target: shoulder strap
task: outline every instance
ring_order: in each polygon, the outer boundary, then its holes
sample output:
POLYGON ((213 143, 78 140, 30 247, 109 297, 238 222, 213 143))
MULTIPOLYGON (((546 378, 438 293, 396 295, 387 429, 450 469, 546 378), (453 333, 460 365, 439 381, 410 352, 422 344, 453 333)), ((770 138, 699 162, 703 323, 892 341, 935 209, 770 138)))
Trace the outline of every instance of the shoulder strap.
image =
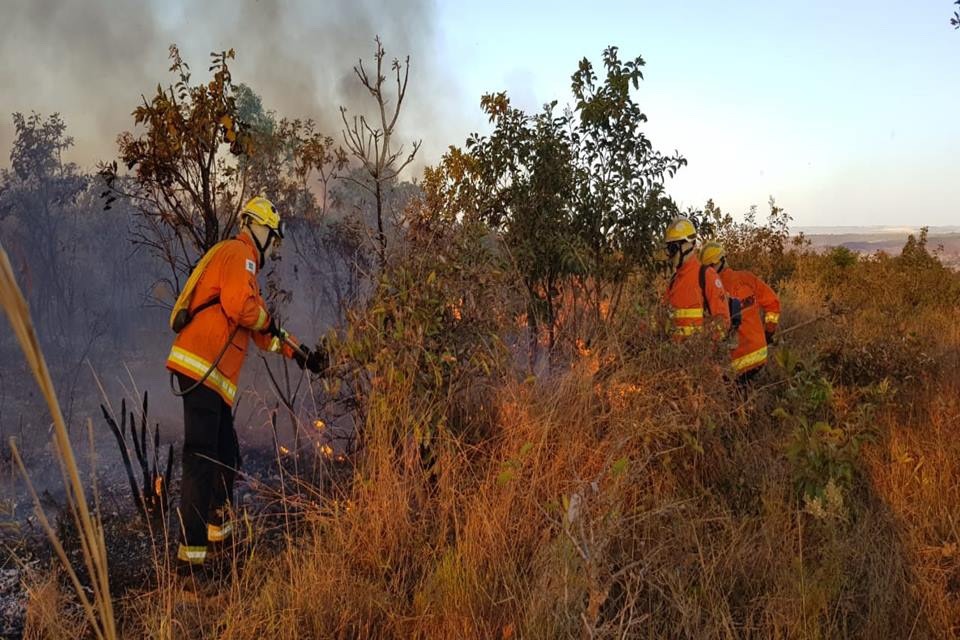
POLYGON ((215 296, 196 307, 197 308, 192 311, 191 316, 194 317, 204 310, 220 303, 220 295, 215 295, 215 296))
POLYGON ((706 270, 708 269, 708 265, 701 265, 699 271, 699 284, 704 312, 705 310, 709 316, 710 311, 706 291, 706 270))
MULTIPOLYGON (((169 322, 171 328, 175 327, 177 315, 183 310, 189 310, 195 288, 200 278, 213 257, 229 240, 225 240, 216 244, 207 251, 202 257, 191 273, 187 281, 184 285, 171 311, 169 322)), ((219 296, 216 301, 219 302, 219 296)))

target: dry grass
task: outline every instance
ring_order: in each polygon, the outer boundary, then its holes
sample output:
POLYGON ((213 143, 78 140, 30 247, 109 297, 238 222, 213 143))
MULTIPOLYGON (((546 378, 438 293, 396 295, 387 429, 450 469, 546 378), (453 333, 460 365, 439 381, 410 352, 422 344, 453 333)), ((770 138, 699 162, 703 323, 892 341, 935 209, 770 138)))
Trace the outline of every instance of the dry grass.
MULTIPOLYGON (((90 585, 92 597, 88 596, 56 533, 47 518, 25 470, 14 440, 10 443, 16 463, 27 482, 34 503, 37 516, 65 570, 93 634, 97 638, 111 640, 117 637, 107 570, 107 554, 98 510, 92 513, 87 503, 86 491, 80 476, 64 419, 62 415, 50 375, 35 333, 27 304, 17 284, 6 252, 0 248, 0 300, 29 365, 48 405, 53 419, 54 442, 66 492, 69 512, 79 536, 85 569, 91 578, 90 585)), ((56 586, 43 586, 38 593, 46 594, 56 586)), ((73 626, 69 631, 75 635, 79 630, 73 626)), ((38 600, 50 602, 49 598, 45 596, 38 600)), ((55 618, 58 627, 64 620, 55 618)))
MULTIPOLYGON (((372 364, 364 398, 366 446, 345 496, 317 500, 306 512, 306 526, 288 529, 288 544, 277 551, 254 545, 243 569, 213 595, 196 598, 172 580, 129 601, 123 609, 124 637, 262 639, 325 638, 956 638, 960 621, 960 471, 958 337, 958 311, 943 291, 919 302, 885 284, 900 273, 896 264, 866 264, 839 280, 827 257, 799 259, 797 271, 784 285, 784 323, 802 322, 835 305, 845 312, 792 333, 779 351, 802 363, 790 374, 772 365, 747 397, 721 380, 724 359, 706 344, 678 345, 632 331, 629 321, 571 359, 568 365, 538 379, 492 373, 472 387, 427 394, 415 375, 424 360, 391 353, 372 364), (828 436, 797 451, 800 418, 832 426, 828 436), (426 415, 446 418, 426 448, 416 436, 426 415), (818 481, 813 494, 798 490, 799 476, 818 481), (826 401, 817 395, 826 379, 833 383, 826 401), (854 451, 849 479, 842 473, 848 452, 854 451), (458 432, 460 421, 470 425, 469 438, 458 432), (862 438, 859 450, 843 447, 862 438), (779 406, 790 420, 773 416, 779 406)), ((55 602, 46 590, 36 598, 55 602)))

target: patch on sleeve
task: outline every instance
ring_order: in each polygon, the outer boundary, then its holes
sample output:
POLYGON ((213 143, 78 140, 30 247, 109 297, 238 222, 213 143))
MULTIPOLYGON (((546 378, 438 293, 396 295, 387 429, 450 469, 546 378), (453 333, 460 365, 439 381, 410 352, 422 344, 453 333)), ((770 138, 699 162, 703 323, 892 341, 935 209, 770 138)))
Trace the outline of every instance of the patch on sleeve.
POLYGON ((245 266, 246 270, 250 272, 256 276, 256 266, 255 262, 249 259, 246 259, 245 266))
MULTIPOLYGON (((722 289, 723 287, 721 280, 718 277, 715 281, 715 284, 718 289, 722 289)), ((249 260, 248 263, 250 262, 249 260)))

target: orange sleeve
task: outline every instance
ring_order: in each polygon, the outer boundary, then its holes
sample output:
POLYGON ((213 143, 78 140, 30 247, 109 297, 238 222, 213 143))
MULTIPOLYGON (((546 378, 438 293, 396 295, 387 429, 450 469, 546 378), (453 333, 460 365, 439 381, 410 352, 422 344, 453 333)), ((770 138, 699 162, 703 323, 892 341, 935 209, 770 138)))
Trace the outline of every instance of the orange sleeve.
POLYGON ((731 325, 730 315, 727 296, 721 280, 715 269, 711 268, 707 269, 704 275, 704 287, 707 300, 707 304, 711 317, 719 320, 724 330, 729 330, 731 325))
POLYGON ((775 331, 779 322, 781 306, 779 298, 774 290, 757 276, 754 276, 754 289, 757 302, 761 309, 766 331, 771 333, 775 331))
POLYGON ((259 292, 259 288, 256 278, 256 263, 248 257, 247 253, 241 248, 231 246, 223 249, 223 255, 220 267, 220 303, 227 317, 233 322, 254 332, 258 332, 268 326, 270 318, 259 292))

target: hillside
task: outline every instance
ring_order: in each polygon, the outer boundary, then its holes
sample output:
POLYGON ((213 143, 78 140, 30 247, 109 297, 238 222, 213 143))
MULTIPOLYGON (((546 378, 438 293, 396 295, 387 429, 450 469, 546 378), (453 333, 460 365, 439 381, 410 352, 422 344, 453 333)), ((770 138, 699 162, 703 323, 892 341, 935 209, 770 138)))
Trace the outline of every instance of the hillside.
MULTIPOLYGON (((814 248, 825 249, 842 246, 862 254, 870 254, 881 251, 890 255, 897 255, 910 235, 919 233, 920 229, 906 229, 834 228, 811 227, 802 231, 814 248)), ((943 263, 955 269, 960 268, 960 231, 945 227, 931 229, 928 234, 929 244, 938 255, 943 263)))

